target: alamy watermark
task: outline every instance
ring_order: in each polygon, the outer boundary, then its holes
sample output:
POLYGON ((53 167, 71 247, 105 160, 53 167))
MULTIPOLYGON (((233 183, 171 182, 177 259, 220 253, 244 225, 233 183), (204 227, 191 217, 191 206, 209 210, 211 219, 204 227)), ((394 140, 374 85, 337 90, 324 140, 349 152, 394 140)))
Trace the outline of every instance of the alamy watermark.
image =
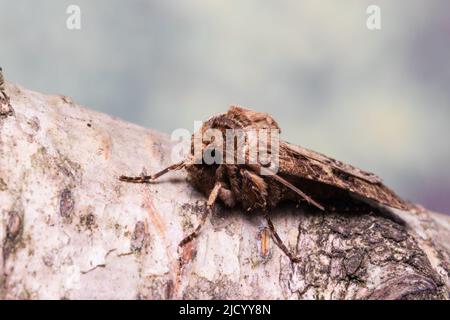
POLYGON ((381 10, 379 6, 375 5, 369 5, 366 10, 366 12, 368 15, 366 22, 366 25, 369 30, 381 30, 381 10))
MULTIPOLYGON (((68 30, 81 30, 81 9, 79 5, 71 4, 66 9, 66 14, 68 14, 66 21, 66 26, 68 30)), ((366 27, 370 30, 381 30, 382 26, 381 25, 381 8, 377 5, 369 5, 366 10, 367 17, 366 22, 366 27)))
POLYGON ((172 162, 176 163, 188 159, 190 164, 204 164, 208 165, 221 164, 232 164, 252 166, 259 169, 261 175, 268 175, 277 174, 279 167, 280 139, 280 129, 227 129, 221 130, 214 128, 210 128, 202 130, 200 121, 196 121, 194 125, 195 132, 193 135, 186 129, 178 129, 174 130, 171 136, 172 140, 177 143, 172 147, 171 158, 172 162))
POLYGON ((67 29, 72 30, 81 30, 81 10, 80 6, 76 5, 69 5, 66 10, 66 14, 70 15, 67 17, 66 21, 66 25, 67 29))

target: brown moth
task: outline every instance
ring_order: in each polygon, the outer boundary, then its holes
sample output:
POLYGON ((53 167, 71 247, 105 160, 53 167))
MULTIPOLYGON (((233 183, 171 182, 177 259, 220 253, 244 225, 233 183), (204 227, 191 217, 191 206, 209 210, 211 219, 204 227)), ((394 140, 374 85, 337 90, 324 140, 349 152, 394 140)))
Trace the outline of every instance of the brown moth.
MULTIPOLYGON (((209 164, 196 162, 196 156, 193 148, 195 133, 192 138, 190 157, 184 161, 175 164, 153 175, 133 177, 121 176, 120 180, 128 182, 139 183, 151 182, 171 171, 183 169, 187 170, 190 183, 208 197, 207 208, 197 228, 180 242, 181 247, 197 237, 214 203, 219 199, 227 207, 239 206, 247 212, 259 211, 264 214, 275 242, 293 262, 299 261, 286 247, 277 233, 269 215, 270 211, 283 201, 305 201, 313 210, 334 211, 355 209, 361 203, 368 202, 366 208, 377 203, 402 210, 410 210, 410 205, 382 183, 381 179, 375 175, 321 154, 283 141, 279 141, 278 156, 278 170, 272 174, 262 175, 260 170, 267 166, 246 162, 242 164, 217 163, 209 164)), ((270 115, 236 106, 231 106, 227 113, 217 115, 212 117, 203 124, 200 133, 204 133, 209 129, 218 129, 224 134, 229 129, 255 130, 264 129, 280 130, 279 126, 270 115)), ((202 141, 202 152, 214 145, 214 138, 209 141, 202 141)), ((248 140, 235 152, 247 155, 248 140)), ((226 153, 231 151, 223 148, 226 153)))
POLYGON ((0 92, 1 96, 0 98, 7 100, 8 98, 5 92, 5 82, 3 74, 3 70, 0 66, 0 92))
POLYGON ((2 69, 0 66, 0 117, 5 117, 10 115, 13 114, 13 110, 10 104, 10 100, 5 91, 5 82, 2 69))

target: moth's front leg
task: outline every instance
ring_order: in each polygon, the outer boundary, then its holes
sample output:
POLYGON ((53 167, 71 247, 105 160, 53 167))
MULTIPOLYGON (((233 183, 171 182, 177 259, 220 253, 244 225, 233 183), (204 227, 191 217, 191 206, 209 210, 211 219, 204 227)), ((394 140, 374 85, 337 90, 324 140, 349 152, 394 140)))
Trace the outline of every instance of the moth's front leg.
POLYGON ((203 214, 198 225, 194 231, 183 239, 179 244, 179 247, 182 247, 196 238, 199 234, 202 227, 206 221, 207 216, 212 213, 212 207, 215 202, 216 202, 217 198, 218 197, 221 190, 221 184, 220 182, 216 182, 216 183, 210 194, 208 198, 206 211, 203 214))
POLYGON ((219 197, 221 201, 225 204, 226 207, 230 208, 234 208, 236 205, 236 198, 233 192, 230 190, 226 188, 222 187, 219 193, 219 197))
MULTIPOLYGON (((232 190, 231 191, 227 182, 226 184, 227 179, 227 175, 228 173, 226 165, 222 164, 216 169, 215 176, 216 181, 222 182, 221 183, 221 187, 218 196, 223 203, 224 203, 226 207, 231 208, 235 207, 236 203, 236 198, 232 190)), ((228 177, 231 178, 233 177, 228 177)))

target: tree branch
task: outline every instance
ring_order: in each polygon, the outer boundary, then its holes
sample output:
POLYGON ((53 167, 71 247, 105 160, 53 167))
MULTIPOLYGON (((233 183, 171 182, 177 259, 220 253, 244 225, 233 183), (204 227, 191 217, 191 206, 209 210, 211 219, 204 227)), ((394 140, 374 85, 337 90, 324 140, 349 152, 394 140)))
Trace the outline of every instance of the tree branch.
POLYGON ((408 212, 392 211, 382 214, 330 213, 313 214, 287 204, 274 211, 273 221, 283 239, 302 258, 298 264, 292 264, 268 236, 264 217, 216 206, 198 239, 186 247, 182 254, 187 263, 183 271, 179 269, 177 243, 195 227, 205 209, 205 198, 187 183, 184 171, 176 172, 154 184, 139 185, 120 182, 118 176, 155 172, 169 165, 170 142, 167 136, 75 105, 70 98, 56 95, 46 96, 8 83, 7 90, 14 112, 9 111, 0 120, 0 298, 62 299, 99 298, 189 299, 210 298, 297 299, 418 299, 448 299, 450 217, 421 210, 408 212))

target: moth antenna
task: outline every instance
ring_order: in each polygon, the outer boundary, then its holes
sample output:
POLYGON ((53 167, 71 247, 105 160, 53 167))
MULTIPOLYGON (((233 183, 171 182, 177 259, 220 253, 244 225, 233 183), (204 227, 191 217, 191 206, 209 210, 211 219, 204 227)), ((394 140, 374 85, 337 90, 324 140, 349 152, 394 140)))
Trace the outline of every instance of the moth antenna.
POLYGON ((176 171, 184 168, 186 164, 185 161, 181 161, 181 162, 174 164, 168 167, 153 175, 150 176, 152 176, 152 180, 155 180, 167 173, 172 171, 176 171))
POLYGON ((272 175, 268 176, 271 177, 282 184, 290 189, 299 195, 309 203, 314 206, 323 211, 325 211, 325 210, 324 206, 323 206, 295 186, 288 181, 276 174, 272 175))
POLYGON ((121 181, 133 183, 146 183, 151 182, 157 179, 167 173, 172 171, 176 171, 182 169, 186 166, 186 161, 182 161, 180 162, 172 165, 152 175, 142 176, 131 177, 129 176, 120 176, 119 179, 121 181))
POLYGON ((137 176, 133 177, 129 176, 120 176, 119 179, 120 181, 132 183, 147 183, 152 181, 152 176, 146 176, 142 175, 144 176, 137 176))

